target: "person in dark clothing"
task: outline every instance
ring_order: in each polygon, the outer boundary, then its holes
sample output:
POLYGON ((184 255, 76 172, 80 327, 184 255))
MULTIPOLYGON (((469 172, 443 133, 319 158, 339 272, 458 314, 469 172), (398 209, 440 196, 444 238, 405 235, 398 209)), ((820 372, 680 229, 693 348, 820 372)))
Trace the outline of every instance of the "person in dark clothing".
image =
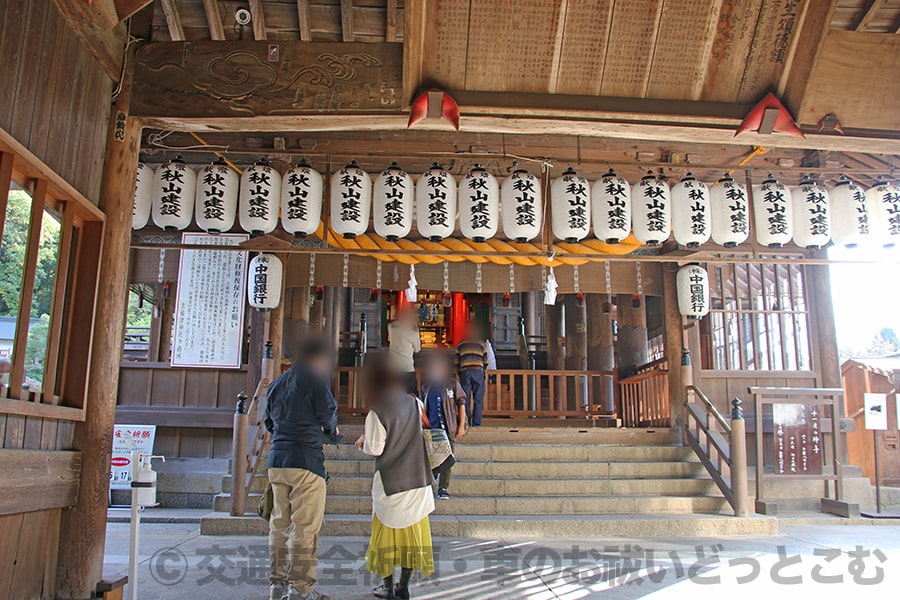
MULTIPOLYGON (((447 434, 451 444, 451 450, 455 451, 454 440, 465 436, 467 424, 466 411, 466 395, 458 381, 452 375, 448 356, 434 355, 428 359, 421 395, 429 425, 433 429, 443 429, 447 434)), ((448 491, 452 469, 446 468, 438 474, 438 481, 437 499, 450 499, 448 491)))
POLYGON ((472 427, 481 427, 484 398, 486 390, 485 373, 488 366, 488 351, 477 323, 471 322, 468 327, 467 336, 457 345, 456 364, 459 374, 459 380, 468 400, 466 406, 468 421, 472 427))
POLYGON ((320 340, 314 339, 304 343, 292 368, 277 378, 268 388, 265 424, 272 437, 270 453, 268 459, 268 476, 273 492, 273 506, 270 521, 270 600, 329 600, 314 587, 316 580, 318 535, 324 519, 326 470, 323 443, 337 444, 341 438, 337 425, 337 405, 330 388, 331 356, 328 346, 320 340))

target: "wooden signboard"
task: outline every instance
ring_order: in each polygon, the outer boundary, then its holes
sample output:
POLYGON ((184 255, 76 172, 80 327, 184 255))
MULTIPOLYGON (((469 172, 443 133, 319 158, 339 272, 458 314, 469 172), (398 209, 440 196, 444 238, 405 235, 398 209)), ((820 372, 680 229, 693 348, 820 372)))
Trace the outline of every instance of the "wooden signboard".
MULTIPOLYGON (((243 337, 244 307, 246 292, 247 252, 200 250, 185 250, 180 253, 180 262, 175 309, 175 318, 171 366, 177 367, 237 368, 241 367, 241 349, 243 337)), ((182 241, 186 244, 200 244, 212 246, 237 245, 249 238, 246 234, 228 234, 212 235, 197 233, 184 233, 182 241)))
POLYGON ((231 42, 226 45, 213 41, 199 42, 154 42, 140 47, 136 52, 133 100, 131 110, 133 116, 156 116, 201 117, 232 115, 242 117, 350 111, 395 111, 401 109, 402 65, 402 43, 319 43, 247 41, 231 42))
POLYGON ((774 463, 776 475, 794 475, 823 474, 823 444, 821 429, 822 406, 812 404, 795 404, 780 403, 772 405, 775 457, 774 463))

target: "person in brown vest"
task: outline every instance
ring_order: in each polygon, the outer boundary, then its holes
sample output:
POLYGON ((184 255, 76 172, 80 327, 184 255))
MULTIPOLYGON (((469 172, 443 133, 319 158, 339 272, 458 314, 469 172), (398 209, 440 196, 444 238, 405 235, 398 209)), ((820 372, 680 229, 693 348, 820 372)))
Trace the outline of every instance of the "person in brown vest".
POLYGON ((355 442, 364 452, 375 457, 375 471, 372 488, 373 504, 372 533, 366 556, 367 569, 383 578, 383 584, 373 591, 377 598, 410 598, 409 584, 414 571, 419 570, 425 578, 435 572, 429 514, 434 511, 433 480, 422 429, 422 405, 415 397, 405 392, 401 374, 374 355, 367 362, 363 388, 370 396, 372 408, 366 418, 365 433, 355 442), (397 566, 401 568, 400 581, 394 584, 394 571, 397 566))

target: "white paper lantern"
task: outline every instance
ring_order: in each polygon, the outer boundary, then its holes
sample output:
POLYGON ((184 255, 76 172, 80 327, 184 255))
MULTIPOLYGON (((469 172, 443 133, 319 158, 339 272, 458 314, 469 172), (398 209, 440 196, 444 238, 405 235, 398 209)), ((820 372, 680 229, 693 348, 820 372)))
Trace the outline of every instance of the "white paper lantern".
POLYGON ((244 170, 240 180, 240 200, 239 219, 241 228, 255 236, 270 233, 277 227, 280 204, 282 177, 265 159, 261 159, 251 166, 244 170))
POLYGON ((833 224, 832 238, 835 243, 851 248, 874 238, 872 220, 865 191, 857 184, 843 174, 839 182, 829 191, 833 224))
POLYGON ((169 231, 182 230, 189 226, 192 220, 196 185, 196 172, 186 165, 180 155, 171 160, 156 170, 153 194, 152 213, 153 222, 159 227, 169 231))
POLYGON ((412 178, 394 162, 388 169, 384 171, 376 178, 373 193, 373 217, 375 232, 388 241, 395 241, 406 236, 410 233, 413 219, 414 183, 412 178))
POLYGON ((433 242, 438 242, 453 234, 457 213, 457 186, 455 178, 438 163, 434 163, 431 168, 423 173, 416 184, 416 214, 417 227, 419 234, 433 242))
POLYGON ((679 310, 682 315, 690 319, 699 319, 708 314, 710 307, 710 290, 708 272, 698 264, 689 264, 679 269, 676 278, 676 284, 679 310))
POLYGON ((642 243, 651 246, 656 246, 664 242, 669 236, 671 228, 671 199, 669 186, 664 179, 655 175, 652 170, 632 187, 632 225, 635 238, 642 243))
POLYGON ((195 198, 195 212, 197 225, 205 231, 212 233, 219 233, 230 230, 233 225, 237 209, 240 180, 239 176, 221 157, 200 171, 198 177, 195 198))
POLYGON ((804 176, 797 187, 792 188, 793 219, 794 223, 793 231, 794 243, 799 247, 814 249, 823 247, 830 242, 832 233, 832 222, 830 206, 830 197, 827 189, 819 185, 808 176, 804 176))
POLYGON ((483 242, 495 236, 499 226, 499 185, 495 177, 477 164, 463 179, 458 186, 458 198, 460 229, 464 236, 476 242, 483 242))
POLYGON ((152 168, 140 161, 137 165, 134 196, 133 203, 133 213, 132 228, 136 230, 144 228, 149 222, 153 200, 154 180, 155 175, 152 168))
POLYGON ((759 244, 771 248, 780 248, 789 243, 793 236, 793 206, 791 190, 786 186, 777 180, 770 174, 760 185, 753 188, 754 222, 756 237, 759 244))
POLYGON ((877 227, 881 243, 888 248, 900 243, 900 186, 894 181, 887 181, 883 177, 879 177, 874 186, 866 192, 870 210, 873 210, 877 218, 877 227))
POLYGON ((627 180, 617 175, 612 168, 607 173, 593 184, 591 193, 592 205, 592 217, 595 237, 609 244, 616 244, 627 238, 631 230, 632 214, 631 187, 627 180))
POLYGON ((500 190, 501 202, 501 214, 504 235, 508 238, 520 243, 525 243, 537 237, 541 233, 543 210, 541 183, 538 178, 524 169, 515 169, 511 175, 504 180, 500 190))
POLYGON ((282 286, 283 272, 283 265, 279 258, 271 254, 259 254, 250 261, 247 293, 250 306, 259 310, 270 310, 275 308, 279 305, 282 286))
POLYGON ((579 242, 589 234, 591 223, 591 187, 585 178, 577 174, 570 166, 560 177, 554 180, 551 186, 551 200, 552 228, 554 236, 569 243, 579 242))
POLYGON ((713 241, 727 248, 733 248, 742 243, 749 237, 749 205, 746 187, 733 179, 730 174, 726 175, 710 188, 710 203, 712 218, 712 237, 713 241))
POLYGON ((298 237, 305 237, 316 232, 320 224, 323 198, 323 178, 321 174, 310 167, 303 159, 298 165, 285 173, 282 179, 281 206, 281 222, 285 231, 298 237))
POLYGON ((698 180, 689 172, 681 181, 672 186, 671 191, 672 217, 673 235, 677 243, 690 248, 696 248, 709 241, 712 229, 709 196, 709 190, 706 184, 698 180))
POLYGON ((351 239, 366 232, 370 217, 372 194, 372 181, 368 173, 361 169, 354 160, 332 176, 330 197, 331 203, 330 212, 332 229, 338 234, 347 239, 351 239))

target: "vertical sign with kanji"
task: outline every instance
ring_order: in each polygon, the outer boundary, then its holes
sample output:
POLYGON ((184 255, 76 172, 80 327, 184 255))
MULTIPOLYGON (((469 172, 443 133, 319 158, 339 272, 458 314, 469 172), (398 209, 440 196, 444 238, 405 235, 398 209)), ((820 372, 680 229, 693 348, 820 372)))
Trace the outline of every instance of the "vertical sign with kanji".
POLYGON ((775 461, 775 474, 783 475, 823 474, 823 442, 821 430, 821 405, 777 403, 773 405, 773 422, 775 461))
MULTIPOLYGON (((179 367, 239 368, 241 364, 241 352, 245 301, 247 252, 211 249, 207 250, 182 250, 180 258, 171 364, 179 367)), ((247 234, 227 234, 211 235, 195 233, 184 233, 183 240, 184 245, 235 246, 248 239, 247 234)))
POLYGON ((156 426, 152 425, 114 425, 110 480, 110 489, 130 489, 132 478, 133 469, 131 452, 136 451, 149 456, 153 453, 156 426))

